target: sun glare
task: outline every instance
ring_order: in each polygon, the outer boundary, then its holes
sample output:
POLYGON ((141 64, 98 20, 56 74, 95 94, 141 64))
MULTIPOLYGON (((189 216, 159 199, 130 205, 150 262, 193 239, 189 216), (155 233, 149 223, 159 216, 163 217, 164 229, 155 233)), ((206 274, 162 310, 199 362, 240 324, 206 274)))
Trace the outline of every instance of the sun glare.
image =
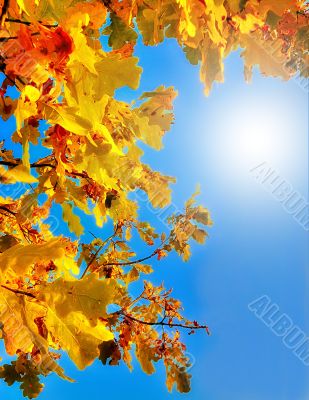
POLYGON ((241 99, 236 99, 234 105, 229 108, 223 118, 222 116, 217 119, 218 122, 212 140, 213 149, 212 154, 224 161, 222 168, 230 173, 241 175, 246 174, 252 168, 261 163, 266 162, 280 168, 290 162, 294 156, 293 143, 293 129, 288 116, 290 112, 280 105, 270 101, 261 101, 255 100, 247 102, 241 99))

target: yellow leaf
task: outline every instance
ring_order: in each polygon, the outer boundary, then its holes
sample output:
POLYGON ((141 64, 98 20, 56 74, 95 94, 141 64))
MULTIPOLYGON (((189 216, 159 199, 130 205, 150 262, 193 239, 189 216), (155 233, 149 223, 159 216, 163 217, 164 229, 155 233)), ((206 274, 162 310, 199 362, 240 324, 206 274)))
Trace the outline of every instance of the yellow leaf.
POLYGON ((24 0, 17 0, 17 3, 21 10, 25 12, 25 13, 29 15, 29 11, 28 13, 27 8, 25 4, 24 0))
POLYGON ((154 373, 155 369, 153 364, 154 350, 149 348, 145 346, 138 346, 136 350, 136 354, 137 358, 141 365, 142 369, 146 374, 150 375, 154 373))
POLYGON ((0 167, 0 172, 1 178, 5 179, 5 183, 12 183, 12 184, 20 182, 23 183, 36 183, 37 179, 31 175, 28 169, 23 165, 19 165, 15 167, 5 170, 6 169, 0 167))
POLYGON ((223 48, 212 44, 208 42, 203 50, 202 56, 202 60, 200 74, 201 81, 205 83, 205 94, 209 95, 211 89, 214 82, 215 81, 219 82, 223 82, 224 78, 224 66, 222 61, 223 57, 223 48))
POLYGON ((248 35, 241 35, 241 45, 244 49, 241 55, 243 57, 245 65, 245 72, 247 81, 251 81, 252 69, 256 64, 258 66, 262 74, 269 76, 280 77, 285 80, 289 79, 291 77, 291 73, 287 65, 289 59, 288 59, 287 55, 282 52, 283 40, 278 38, 274 40, 270 39, 267 41, 263 39, 261 32, 257 31, 248 35))
POLYGON ((23 96, 29 100, 31 101, 29 102, 35 102, 39 99, 40 95, 40 91, 38 89, 31 85, 26 85, 23 90, 23 96))
POLYGON ((4 274, 7 270, 11 270, 18 275, 22 275, 27 273, 35 262, 44 262, 53 261, 61 271, 71 271, 75 274, 78 274, 79 270, 73 258, 67 254, 65 242, 55 238, 44 244, 32 244, 26 245, 18 244, 9 248, 9 249, 0 254, 0 271, 4 274))
POLYGON ((116 284, 113 280, 111 282, 99 280, 97 274, 91 274, 86 276, 81 280, 76 279, 72 280, 66 280, 60 278, 53 282, 43 284, 40 288, 38 298, 40 302, 47 305, 48 309, 46 319, 46 324, 56 342, 60 344, 62 349, 66 351, 78 368, 82 369, 91 364, 99 354, 98 347, 101 342, 113 339, 113 335, 98 318, 107 316, 106 306, 113 302, 116 291, 116 284))
POLYGON ((67 280, 60 278, 53 282, 41 286, 38 298, 47 303, 54 309, 55 309, 59 317, 66 317, 70 312, 77 311, 82 312, 92 325, 96 323, 98 318, 107 316, 106 306, 113 302, 116 292, 117 285, 114 281, 100 280, 96 274, 90 274, 81 279, 67 280))
POLYGON ((185 23, 180 22, 180 32, 182 32, 184 28, 192 38, 196 33, 196 28, 191 19, 191 15, 190 15, 192 11, 189 3, 191 2, 188 0, 177 0, 183 11, 185 16, 185 23))
POLYGON ((235 22, 236 26, 240 31, 240 32, 244 34, 248 34, 252 31, 256 29, 258 28, 256 27, 261 27, 266 23, 262 19, 257 17, 252 14, 247 14, 244 18, 238 15, 237 15, 233 17, 233 21, 235 22))
POLYGON ((165 132, 169 130, 174 118, 172 111, 173 107, 173 101, 177 95, 177 93, 173 87, 165 88, 164 86, 160 86, 154 92, 147 92, 142 95, 140 99, 145 100, 139 108, 134 110, 132 117, 136 125, 137 135, 147 144, 157 150, 162 149, 162 139, 165 132))
POLYGON ((45 320, 50 332, 53 337, 61 347, 61 349, 67 352, 69 356, 79 369, 83 369, 92 364, 95 359, 99 356, 99 351, 98 347, 103 341, 107 341, 113 339, 113 334, 106 328, 104 324, 100 322, 95 326, 90 326, 89 322, 81 312, 71 312, 64 318, 60 317, 55 310, 48 306, 48 310, 45 320))
POLYGON ((223 4, 223 0, 208 0, 205 2, 206 8, 207 22, 208 30, 208 34, 214 45, 219 46, 225 46, 226 40, 223 34, 223 25, 226 18, 227 14, 226 10, 223 4))
POLYGON ((18 134, 20 134, 22 138, 23 152, 23 164, 29 169, 30 165, 29 146, 29 139, 27 136, 26 132, 21 132, 21 129, 26 119, 37 114, 37 103, 36 103, 40 96, 40 91, 36 88, 30 85, 25 85, 22 90, 20 97, 18 100, 17 106, 15 112, 16 121, 17 129, 18 134))
POLYGON ((99 75, 97 85, 97 89, 98 97, 105 93, 113 96, 115 90, 122 87, 127 86, 133 89, 137 89, 139 85, 142 68, 137 66, 138 58, 134 57, 122 58, 120 54, 115 54, 102 57, 100 61, 96 63, 95 67, 99 75))
POLYGON ((92 128, 92 123, 88 119, 78 115, 77 113, 77 109, 75 108, 63 106, 56 107, 44 106, 45 116, 49 123, 54 124, 59 124, 65 129, 78 135, 84 136, 88 136, 92 128))
POLYGON ((84 233, 84 228, 80 221, 80 219, 73 211, 73 206, 69 203, 66 202, 62 204, 63 214, 63 218, 66 223, 67 221, 70 231, 73 232, 76 236, 80 236, 84 233))
POLYGON ((95 64, 99 59, 94 49, 91 48, 87 43, 86 37, 81 31, 81 26, 77 26, 79 27, 74 27, 70 29, 69 33, 74 39, 74 50, 70 56, 70 60, 68 66, 74 65, 75 62, 79 62, 87 68, 90 73, 97 75, 97 71, 95 65, 95 64))
POLYGON ((25 297, 21 297, 4 288, 0 288, 0 316, 1 328, 7 353, 12 356, 15 356, 17 352, 31 353, 34 347, 40 351, 40 364, 38 365, 42 373, 55 372, 64 379, 71 380, 65 376, 62 368, 58 365, 49 352, 48 343, 39 333, 36 325, 34 321, 37 317, 42 317, 45 313, 44 307, 32 301, 28 301, 25 297))
POLYGON ((207 236, 207 234, 204 230, 197 228, 196 228, 193 233, 192 236, 199 244, 204 244, 207 236))

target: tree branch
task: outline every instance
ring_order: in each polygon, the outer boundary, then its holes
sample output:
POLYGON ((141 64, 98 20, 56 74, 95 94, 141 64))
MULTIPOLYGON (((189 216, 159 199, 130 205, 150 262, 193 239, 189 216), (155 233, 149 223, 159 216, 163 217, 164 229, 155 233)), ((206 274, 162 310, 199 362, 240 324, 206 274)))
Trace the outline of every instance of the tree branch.
POLYGON ((80 279, 83 279, 86 274, 89 270, 94 261, 99 253, 104 247, 116 234, 119 226, 118 223, 117 224, 112 235, 109 236, 102 244, 95 253, 87 265, 87 266, 82 275, 80 279))
MULTIPOLYGON (((54 168, 56 167, 52 164, 48 162, 42 162, 39 160, 35 162, 29 165, 32 168, 47 167, 54 168)), ((15 167, 22 164, 20 159, 15 159, 13 163, 13 161, 8 161, 0 160, 0 165, 8 166, 11 167, 15 167)), ((43 158, 42 161, 46 159, 44 158, 43 158)))
POLYGON ((126 262, 109 262, 101 264, 98 268, 105 266, 127 266, 137 264, 145 261, 149 259, 150 259, 156 255, 161 246, 160 247, 156 249, 153 253, 148 256, 135 260, 130 261, 126 262))
MULTIPOLYGON (((145 321, 141 320, 123 312, 124 311, 118 311, 114 314, 122 315, 123 317, 128 319, 134 322, 150 326, 157 326, 173 328, 177 327, 185 329, 196 330, 205 329, 208 335, 210 335, 210 333, 209 329, 207 325, 187 325, 179 323, 170 323, 164 322, 164 319, 160 321, 150 322, 152 321, 145 321)), ((17 289, 14 289, 9 287, 5 285, 0 285, 3 288, 17 295, 21 295, 29 297, 36 300, 36 296, 32 293, 17 289)))
POLYGON ((16 162, 16 163, 10 161, 0 161, 0 165, 6 166, 15 167, 19 165, 21 164, 16 162))
MULTIPOLYGON (((35 162, 30 164, 30 168, 41 168, 43 167, 56 168, 56 166, 49 162, 42 162, 39 160, 35 162)), ((17 166, 22 164, 20 161, 20 159, 15 159, 16 162, 10 161, 6 161, 0 160, 0 165, 8 166, 13 168, 17 166)), ((66 170, 66 173, 70 175, 77 176, 83 178, 88 178, 88 175, 85 173, 73 172, 75 171, 69 172, 71 171, 66 170)), ((43 161, 45 158, 42 159, 42 160, 43 161)))
POLYGON ((41 168, 46 167, 55 168, 55 166, 54 165, 49 163, 44 163, 36 162, 29 165, 31 166, 29 167, 34 168, 41 168))
POLYGON ((10 0, 4 0, 3 5, 1 10, 0 21, 0 25, 2 25, 4 18, 5 20, 5 14, 6 16, 9 6, 10 0))
POLYGON ((163 321, 154 321, 156 322, 145 321, 141 320, 123 312, 124 311, 118 311, 117 313, 122 315, 126 318, 135 322, 146 325, 153 326, 158 326, 174 328, 174 327, 178 327, 186 329, 195 330, 201 329, 205 329, 208 335, 210 335, 209 329, 207 325, 187 325, 179 323, 168 323, 163 321))
POLYGON ((6 207, 4 206, 0 206, 0 210, 2 210, 14 216, 15 217, 16 215, 17 214, 6 207))
MULTIPOLYGON (((0 42, 5 42, 9 40, 13 40, 18 39, 18 36, 13 36, 9 37, 0 37, 0 42)), ((31 33, 30 36, 36 36, 40 35, 40 32, 33 32, 35 33, 31 33)))
POLYGON ((171 237, 171 235, 165 239, 157 249, 153 251, 150 255, 139 259, 126 262, 112 262, 102 263, 102 264, 98 266, 98 268, 106 266, 127 266, 137 264, 143 262, 152 258, 156 255, 158 254, 158 252, 161 248, 171 237))
MULTIPOLYGON (((33 25, 31 24, 33 23, 29 21, 25 21, 18 19, 11 18, 7 18, 6 17, 5 22, 17 23, 22 24, 29 26, 33 25)), ((54 28, 58 27, 58 24, 43 24, 42 21, 37 21, 43 26, 49 28, 54 28)))
POLYGON ((3 288, 16 294, 20 294, 25 296, 30 297, 35 299, 37 297, 34 294, 24 291, 16 289, 14 289, 4 285, 0 285, 3 288))

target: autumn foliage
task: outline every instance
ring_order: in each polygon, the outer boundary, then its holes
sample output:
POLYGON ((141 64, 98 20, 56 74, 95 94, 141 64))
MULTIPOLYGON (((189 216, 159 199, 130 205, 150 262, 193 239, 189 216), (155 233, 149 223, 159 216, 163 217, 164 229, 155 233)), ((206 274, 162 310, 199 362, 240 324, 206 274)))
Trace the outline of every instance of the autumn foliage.
POLYGON ((162 260, 174 251, 186 261, 190 258, 190 241, 204 244, 211 221, 208 210, 194 202, 197 192, 185 205, 183 211, 172 213, 167 220, 168 230, 160 234, 139 216, 139 202, 132 197, 133 193, 145 193, 154 208, 164 208, 170 204, 173 178, 153 170, 142 161, 141 141, 156 150, 162 149, 162 139, 173 122, 173 101, 177 93, 172 87, 151 88, 131 105, 115 96, 116 90, 123 87, 138 88, 142 70, 135 55, 135 43, 141 39, 145 45, 156 45, 168 38, 176 39, 190 62, 200 66, 200 76, 208 95, 214 82, 222 82, 224 77, 223 59, 241 47, 246 79, 250 80, 253 67, 257 65, 262 74, 288 79, 294 76, 308 77, 308 16, 305 2, 294 0, 121 0, 84 1, 74 0, 1 0, 0 4, 1 16, 0 45, 0 67, 2 78, 0 93, 0 115, 5 122, 14 115, 16 128, 10 139, 23 150, 20 158, 0 140, 0 334, 12 363, 1 366, 0 377, 10 385, 18 381, 25 397, 36 398, 43 388, 39 377, 54 373, 71 381, 57 362, 64 351, 78 368, 83 369, 97 360, 113 366, 123 362, 131 369, 134 354, 147 374, 153 373, 157 362, 162 361, 166 369, 166 383, 169 390, 175 385, 180 392, 190 391, 189 360, 179 332, 201 330, 208 332, 208 327, 184 318, 181 303, 172 297, 170 290, 152 284, 147 277, 153 270, 151 264, 152 259, 162 260), (51 220, 57 207, 72 234, 69 238, 56 235, 51 220), (101 235, 90 240, 85 231, 85 220, 101 228, 101 235), (144 242, 144 254, 135 254, 131 236, 144 242), (134 296, 131 289, 132 283, 139 284, 140 293, 134 296), (106 36, 108 46, 102 45, 106 36))

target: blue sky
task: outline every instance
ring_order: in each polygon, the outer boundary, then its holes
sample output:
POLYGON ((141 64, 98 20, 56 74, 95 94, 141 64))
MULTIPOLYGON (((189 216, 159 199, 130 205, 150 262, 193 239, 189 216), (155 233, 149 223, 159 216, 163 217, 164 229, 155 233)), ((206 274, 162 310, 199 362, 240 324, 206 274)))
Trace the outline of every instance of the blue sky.
MULTIPOLYGON (((66 358, 61 361, 68 374, 78 382, 71 384, 51 376, 46 381, 46 387, 40 399, 44 400, 73 398, 98 400, 102 398, 149 400, 180 398, 191 400, 305 400, 309 398, 308 368, 283 344, 281 339, 248 309, 248 304, 265 294, 278 305, 281 314, 285 314, 309 336, 308 303, 308 234, 284 208, 268 186, 258 181, 250 170, 263 162, 272 169, 308 202, 308 95, 295 80, 287 82, 261 76, 255 71, 252 84, 248 85, 244 82, 242 62, 238 52, 229 57, 225 64, 225 84, 216 85, 208 98, 204 96, 197 68, 190 65, 174 41, 170 40, 154 49, 138 45, 140 64, 144 69, 138 94, 161 85, 174 86, 180 92, 175 104, 176 120, 171 132, 166 135, 164 151, 156 152, 147 148, 144 159, 154 168, 178 178, 173 188, 175 205, 181 207, 186 199, 194 192, 196 183, 200 183, 202 188, 201 202, 209 208, 214 222, 206 247, 193 246, 193 256, 189 263, 184 263, 175 255, 156 265, 156 272, 153 278, 155 284, 164 281, 166 287, 174 287, 174 296, 182 299, 187 317, 208 323, 213 334, 209 337, 201 333, 190 336, 183 336, 194 363, 192 370, 192 390, 188 395, 168 394, 164 382, 164 369, 160 365, 156 374, 150 377, 142 373, 136 362, 132 374, 124 367, 103 367, 98 362, 83 372, 77 371, 66 358)), ((0 392, 5 400, 22 399, 18 389, 8 388, 0 382, 0 392)), ((140 213, 160 229, 162 225, 153 212, 146 207, 140 213)), ((124 89, 118 95, 125 99, 135 99, 138 93, 124 89)))

